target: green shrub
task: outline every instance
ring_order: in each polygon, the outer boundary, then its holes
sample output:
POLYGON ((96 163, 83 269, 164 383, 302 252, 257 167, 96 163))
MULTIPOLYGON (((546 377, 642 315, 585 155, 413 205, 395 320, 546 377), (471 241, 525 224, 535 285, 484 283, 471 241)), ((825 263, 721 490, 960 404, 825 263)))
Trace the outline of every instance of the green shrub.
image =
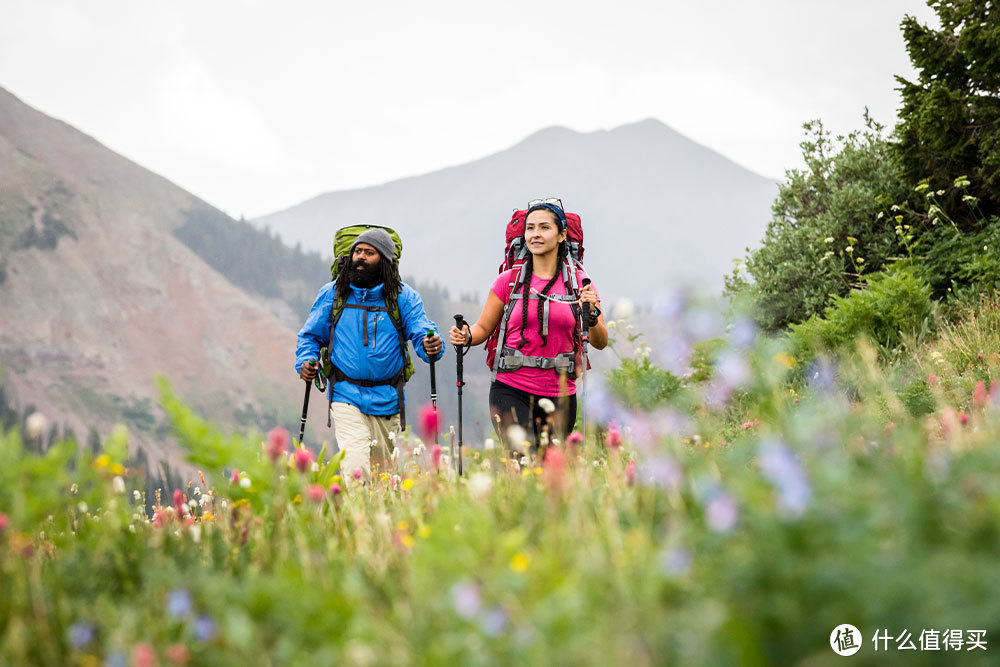
POLYGON ((790 337, 794 356, 800 362, 811 359, 815 350, 833 351, 851 344, 861 336, 875 343, 885 353, 890 353, 901 345, 904 336, 913 335, 919 340, 933 330, 935 307, 930 298, 930 288, 908 264, 899 263, 867 280, 867 289, 854 290, 845 297, 836 297, 821 318, 815 315, 801 325, 791 325, 790 337))
POLYGON ((612 392, 626 408, 650 411, 665 404, 677 395, 682 386, 679 378, 670 372, 651 363, 647 356, 640 359, 623 358, 619 368, 614 369, 608 373, 608 383, 612 392))

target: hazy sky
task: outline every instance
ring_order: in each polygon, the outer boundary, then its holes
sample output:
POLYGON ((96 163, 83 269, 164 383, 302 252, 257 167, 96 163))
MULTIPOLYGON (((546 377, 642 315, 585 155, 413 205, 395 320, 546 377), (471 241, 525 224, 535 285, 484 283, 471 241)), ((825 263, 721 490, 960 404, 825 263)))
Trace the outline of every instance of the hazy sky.
POLYGON ((912 75, 898 24, 905 13, 933 23, 933 14, 921 0, 718 0, 714 2, 545 0, 384 2, 221 0, 0 0, 0 84, 35 108, 67 122, 235 216, 256 216, 286 207, 326 191, 371 185, 476 159, 505 148, 550 124, 587 132, 653 117, 759 173, 776 178, 800 163, 801 123, 819 117, 837 134, 860 127, 865 105, 877 120, 892 125, 898 100, 893 74, 912 75))

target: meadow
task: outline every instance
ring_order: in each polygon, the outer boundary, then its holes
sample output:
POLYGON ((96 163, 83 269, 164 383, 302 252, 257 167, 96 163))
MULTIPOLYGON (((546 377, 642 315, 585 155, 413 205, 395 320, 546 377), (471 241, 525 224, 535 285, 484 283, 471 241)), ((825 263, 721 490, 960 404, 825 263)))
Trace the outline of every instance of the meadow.
POLYGON ((34 453, 30 428, 0 435, 0 663, 21 665, 550 664, 825 664, 843 660, 830 648, 831 631, 848 622, 860 630, 861 649, 851 660, 866 664, 989 664, 1000 617, 996 586, 1000 540, 1000 396, 992 379, 1000 362, 1000 305, 987 299, 969 316, 891 360, 864 340, 840 353, 805 361, 791 357, 788 337, 763 335, 739 316, 718 326, 718 336, 699 341, 706 315, 695 302, 676 305, 657 314, 677 349, 687 348, 685 371, 673 373, 657 363, 661 354, 622 320, 612 328, 621 365, 605 377, 589 377, 587 439, 577 433, 523 458, 509 456, 517 432, 465 449, 464 476, 457 476, 446 433, 422 441, 408 431, 399 437, 394 467, 363 485, 338 467, 340 456, 297 446, 280 427, 266 434, 223 434, 176 398, 164 380, 162 402, 195 475, 178 487, 147 493, 143 469, 129 465, 127 431, 117 430, 98 453, 69 441, 34 453))

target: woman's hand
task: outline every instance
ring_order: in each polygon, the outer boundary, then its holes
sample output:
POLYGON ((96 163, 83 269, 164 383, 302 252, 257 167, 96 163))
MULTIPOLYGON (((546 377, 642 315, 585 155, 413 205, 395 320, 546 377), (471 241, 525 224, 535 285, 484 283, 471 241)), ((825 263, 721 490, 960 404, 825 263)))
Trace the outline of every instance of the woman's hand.
POLYGON ((452 344, 456 346, 465 346, 471 342, 471 330, 467 325, 460 330, 457 326, 453 325, 449 331, 449 339, 452 344))
POLYGON ((599 302, 597 294, 592 285, 588 284, 581 289, 579 293, 581 302, 589 303, 596 307, 599 302))

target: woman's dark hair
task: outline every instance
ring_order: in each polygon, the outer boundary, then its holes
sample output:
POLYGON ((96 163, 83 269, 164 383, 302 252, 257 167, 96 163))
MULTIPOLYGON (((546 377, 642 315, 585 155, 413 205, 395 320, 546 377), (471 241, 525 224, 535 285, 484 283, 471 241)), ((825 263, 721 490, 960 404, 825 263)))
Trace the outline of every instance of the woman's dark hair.
MULTIPOLYGON (((567 244, 565 240, 559 243, 556 267, 556 272, 540 292, 537 308, 538 330, 543 346, 547 343, 547 337, 544 331, 543 324, 545 300, 541 295, 547 294, 559 277, 562 265, 567 253, 567 244)), ((521 338, 518 344, 518 349, 522 348, 526 342, 524 334, 528 313, 528 307, 531 279, 533 272, 533 255, 529 252, 526 262, 522 296, 522 320, 520 328, 520 334, 521 338)))
MULTIPOLYGON (((380 273, 379 282, 383 284, 383 295, 387 304, 396 299, 401 289, 402 285, 394 262, 386 260, 380 253, 380 273)), ((351 260, 353 253, 353 247, 352 252, 339 258, 335 289, 335 298, 345 302, 350 294, 350 284, 351 260)))

